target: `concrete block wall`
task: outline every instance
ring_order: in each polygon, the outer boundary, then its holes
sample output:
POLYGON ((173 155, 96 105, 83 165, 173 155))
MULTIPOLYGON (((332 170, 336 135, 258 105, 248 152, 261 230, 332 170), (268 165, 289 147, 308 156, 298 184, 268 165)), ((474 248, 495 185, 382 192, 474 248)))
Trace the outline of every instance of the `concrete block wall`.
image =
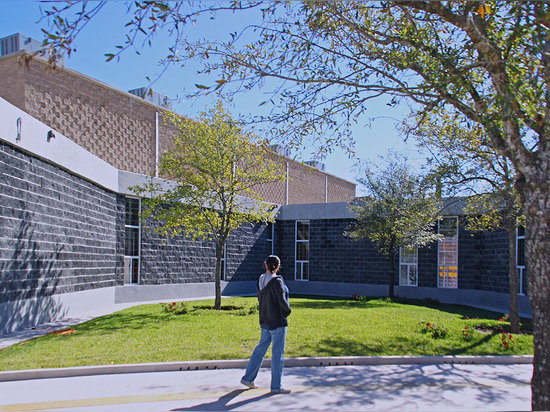
MULTIPOLYGON (((310 221, 310 242, 309 281, 316 282, 366 283, 374 285, 388 285, 388 259, 378 252, 373 244, 366 240, 360 240, 356 241, 344 235, 344 231, 352 223, 352 219, 319 219, 310 221)), ((278 246, 277 250, 282 260, 283 268, 282 273, 285 279, 294 280, 295 250, 295 220, 283 220, 277 222, 276 227, 278 239, 278 246)))
POLYGON ((508 242, 508 236, 506 230, 487 231, 479 235, 481 256, 480 263, 480 276, 479 289, 492 291, 509 293, 509 266, 508 261, 509 257, 508 242))
MULTIPOLYGON (((263 264, 267 256, 271 255, 271 245, 268 246, 268 224, 256 223, 254 224, 245 224, 233 232, 228 241, 226 260, 226 279, 229 281, 255 281, 265 271, 263 264)), ((275 242, 275 251, 277 246, 275 242)))
POLYGON ((114 286, 117 266, 117 232, 116 228, 117 212, 116 195, 49 163, 27 154, 0 140, 0 169, 2 177, 0 181, 0 279, 0 303, 114 286))
MULTIPOLYGON (((215 246, 212 241, 202 240, 193 240, 182 235, 174 237, 161 237, 152 230, 159 225, 157 221, 149 221, 146 227, 142 227, 141 240, 141 265, 140 284, 144 285, 213 282, 215 265, 215 246)), ((268 253, 266 224, 257 223, 244 225, 232 233, 228 241, 226 251, 226 280, 237 281, 253 281, 263 272, 263 263, 268 253)))

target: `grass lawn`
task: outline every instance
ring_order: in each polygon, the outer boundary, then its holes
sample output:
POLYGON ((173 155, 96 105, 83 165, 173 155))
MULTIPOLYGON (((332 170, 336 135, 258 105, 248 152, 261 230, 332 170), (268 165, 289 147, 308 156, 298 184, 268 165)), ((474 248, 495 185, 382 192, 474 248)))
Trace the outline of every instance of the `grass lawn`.
MULTIPOLYGON (((223 298, 223 311, 210 310, 213 301, 185 302, 186 313, 178 314, 168 311, 160 304, 141 305, 77 325, 65 331, 36 338, 0 350, 0 370, 11 370, 94 365, 221 359, 248 359, 259 338, 259 330, 256 297, 244 298, 223 298)), ((533 338, 531 334, 514 335, 511 342, 506 334, 507 346, 503 344, 503 332, 509 325, 501 314, 455 305, 438 304, 428 305, 419 301, 391 301, 387 298, 354 300, 348 299, 293 297, 291 301, 292 313, 289 318, 286 357, 321 356, 413 355, 486 355, 533 354, 533 338)))

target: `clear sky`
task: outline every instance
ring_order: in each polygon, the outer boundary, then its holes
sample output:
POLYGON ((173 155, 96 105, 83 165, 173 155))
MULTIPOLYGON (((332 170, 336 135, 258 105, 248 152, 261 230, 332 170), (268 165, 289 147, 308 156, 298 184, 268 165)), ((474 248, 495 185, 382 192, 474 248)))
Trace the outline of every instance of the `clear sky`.
MULTIPOLYGON (((128 20, 126 13, 126 3, 122 1, 111 1, 107 6, 85 29, 77 40, 77 52, 64 62, 70 68, 123 90, 128 90, 148 85, 147 76, 153 79, 160 73, 159 60, 166 55, 166 48, 169 41, 167 34, 158 35, 151 48, 146 46, 140 49, 141 56, 129 51, 118 61, 105 62, 104 54, 115 51, 115 46, 124 42, 123 26, 128 20)), ((406 155, 415 164, 422 163, 425 156, 418 152, 414 142, 404 142, 396 129, 397 124, 408 113, 405 107, 390 108, 381 100, 372 103, 369 112, 353 130, 353 136, 356 141, 356 154, 359 159, 379 162, 378 156, 383 155, 391 148, 406 155)), ((0 0, 0 38, 19 32, 40 41, 43 39, 41 29, 47 27, 45 22, 39 22, 40 16, 39 7, 47 8, 54 4, 23 0, 0 0)), ((198 78, 192 68, 185 70, 173 67, 162 74, 161 78, 153 85, 153 89, 172 98, 184 96, 185 92, 194 91, 194 84, 208 82, 198 78)), ((349 159, 343 151, 337 151, 327 155, 324 161, 327 172, 354 182, 358 172, 352 168, 358 159, 349 159)), ((243 94, 228 108, 234 115, 245 112, 254 113, 263 109, 258 107, 259 103, 264 100, 261 91, 256 91, 248 95, 243 94)), ((209 36, 223 36, 244 24, 241 15, 214 22, 208 25, 197 25, 197 30, 207 30, 209 36)), ((174 105, 174 111, 193 117, 213 103, 211 98, 206 97, 189 101, 182 100, 174 105)), ((310 160, 312 149, 307 147, 296 157, 301 160, 310 160)), ((357 194, 362 194, 359 186, 357 194)))

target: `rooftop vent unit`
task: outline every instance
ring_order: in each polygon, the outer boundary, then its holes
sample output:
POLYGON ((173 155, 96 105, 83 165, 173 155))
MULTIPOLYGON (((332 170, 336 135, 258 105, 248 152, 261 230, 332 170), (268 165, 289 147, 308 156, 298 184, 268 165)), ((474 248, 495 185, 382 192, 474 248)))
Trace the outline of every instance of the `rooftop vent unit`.
POLYGON ((326 167, 324 163, 314 160, 309 160, 311 161, 305 161, 304 164, 316 168, 321 171, 325 171, 325 169, 326 167))
POLYGON ((128 92, 142 98, 147 101, 157 105, 169 109, 167 110, 172 110, 172 104, 169 98, 162 94, 152 90, 147 87, 143 87, 130 90, 128 92))
POLYGON ((291 152, 289 148, 288 147, 277 144, 273 144, 275 145, 271 145, 271 149, 276 153, 285 157, 290 157, 291 152))
POLYGON ((45 46, 40 42, 28 36, 26 36, 20 33, 14 34, 0 39, 0 56, 2 56, 14 53, 23 50, 27 51, 28 53, 43 52, 37 55, 40 57, 49 57, 50 53, 47 46, 45 46))

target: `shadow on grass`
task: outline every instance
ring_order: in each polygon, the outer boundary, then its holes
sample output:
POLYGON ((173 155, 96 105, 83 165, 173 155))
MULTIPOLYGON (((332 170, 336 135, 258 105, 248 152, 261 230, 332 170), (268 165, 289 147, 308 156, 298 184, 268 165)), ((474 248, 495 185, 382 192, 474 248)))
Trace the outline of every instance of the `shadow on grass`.
POLYGON ((317 309, 335 309, 358 308, 365 308, 374 307, 378 308, 387 307, 394 307, 397 305, 409 305, 423 307, 451 314, 461 315, 464 320, 468 318, 473 319, 477 317, 481 319, 486 319, 497 320, 503 316, 500 313, 461 305, 441 303, 432 299, 412 299, 380 297, 363 297, 359 300, 344 297, 336 298, 324 296, 293 295, 291 299, 308 299, 309 301, 291 301, 292 308, 317 309))
POLYGON ((126 313, 122 311, 90 320, 75 327, 79 332, 89 332, 93 333, 98 332, 110 332, 127 329, 138 329, 149 328, 153 325, 166 322, 166 321, 171 315, 163 313, 156 314, 151 312, 145 313, 126 313))

